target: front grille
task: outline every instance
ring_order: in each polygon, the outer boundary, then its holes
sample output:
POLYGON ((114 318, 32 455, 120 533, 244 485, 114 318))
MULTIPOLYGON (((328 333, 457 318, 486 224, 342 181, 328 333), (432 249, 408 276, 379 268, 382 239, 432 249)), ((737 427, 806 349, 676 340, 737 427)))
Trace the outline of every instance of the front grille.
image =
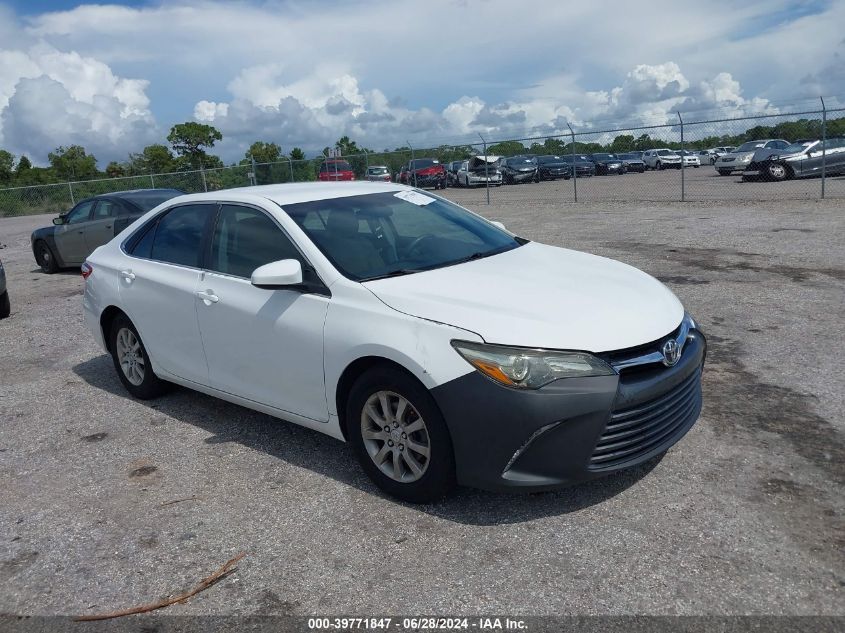
POLYGON ((671 445, 688 429, 698 416, 701 406, 701 367, 697 367, 691 375, 667 392, 647 402, 625 409, 613 411, 609 421, 592 454, 589 465, 589 470, 608 470, 628 465, 671 445))

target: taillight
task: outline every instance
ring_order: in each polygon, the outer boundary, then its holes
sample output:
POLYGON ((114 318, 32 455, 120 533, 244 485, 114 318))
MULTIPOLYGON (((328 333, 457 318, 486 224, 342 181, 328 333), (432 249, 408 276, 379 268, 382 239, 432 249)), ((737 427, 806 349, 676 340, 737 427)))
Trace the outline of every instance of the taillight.
POLYGON ((83 279, 87 279, 93 271, 93 267, 88 263, 86 262, 81 265, 81 272, 83 279))

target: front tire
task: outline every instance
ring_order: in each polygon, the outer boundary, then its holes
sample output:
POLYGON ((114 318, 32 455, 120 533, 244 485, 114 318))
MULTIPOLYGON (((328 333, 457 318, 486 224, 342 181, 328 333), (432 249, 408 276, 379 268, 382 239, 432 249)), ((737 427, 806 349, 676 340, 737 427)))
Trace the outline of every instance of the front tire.
POLYGON ((163 394, 167 388, 167 384, 156 376, 153 370, 146 350, 134 325, 125 315, 120 315, 113 320, 109 341, 114 366, 123 385, 132 396, 141 400, 153 399, 163 394))
POLYGON ((787 179, 791 176, 789 170, 786 166, 779 163, 769 163, 766 169, 766 176, 770 179, 776 181, 782 181, 787 179))
POLYGON ((722 176, 730 176, 732 172, 729 170, 717 170, 719 175, 722 176))
POLYGON ((43 272, 47 274, 52 274, 58 271, 58 265, 54 254, 51 248, 43 241, 38 241, 35 246, 35 255, 36 261, 43 272))
POLYGON ((8 291, 5 291, 0 297, 0 319, 9 317, 10 313, 10 302, 9 298, 8 291))
POLYGON ((348 434, 362 468, 381 490, 404 501, 412 503, 430 503, 447 495, 456 484, 454 456, 450 434, 440 411, 430 394, 417 380, 402 371, 387 367, 375 367, 360 376, 351 389, 346 408, 346 422, 348 434))

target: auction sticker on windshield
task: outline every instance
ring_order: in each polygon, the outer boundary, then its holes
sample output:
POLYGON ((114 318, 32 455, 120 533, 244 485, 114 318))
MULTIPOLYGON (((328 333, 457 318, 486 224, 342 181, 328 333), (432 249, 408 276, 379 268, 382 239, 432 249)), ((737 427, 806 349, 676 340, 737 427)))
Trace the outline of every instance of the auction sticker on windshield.
POLYGON ((436 199, 415 191, 401 191, 394 194, 396 197, 419 206, 424 206, 434 201, 436 199))

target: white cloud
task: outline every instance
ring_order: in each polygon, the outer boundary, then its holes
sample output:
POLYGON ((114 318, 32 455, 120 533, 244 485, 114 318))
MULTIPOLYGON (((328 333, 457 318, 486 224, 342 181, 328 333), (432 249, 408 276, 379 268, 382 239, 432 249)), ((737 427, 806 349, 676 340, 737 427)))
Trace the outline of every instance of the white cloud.
POLYGON ((7 9, 0 11, 0 140, 8 147, 11 138, 28 153, 41 152, 96 131, 101 160, 124 157, 157 130, 153 111, 162 122, 158 143, 171 124, 191 117, 218 126, 225 136, 219 150, 227 161, 239 158, 246 144, 259 138, 316 150, 346 134, 373 148, 452 141, 476 142, 478 132, 492 138, 568 133, 567 122, 580 129, 630 123, 675 123, 675 110, 715 110, 732 115, 776 112, 771 102, 810 93, 842 91, 842 23, 845 18, 845 2, 831 3, 797 19, 789 17, 796 5, 788 0, 754 0, 717 12, 708 4, 657 0, 630 11, 605 3, 547 3, 539 20, 535 11, 513 11, 513 0, 429 0, 426 11, 409 14, 407 4, 390 0, 372 0, 366 7, 340 2, 327 11, 323 4, 274 1, 173 0, 137 7, 92 4, 28 17, 25 29, 7 9), (66 116, 37 101, 32 91, 44 90, 66 108, 66 116), (37 121, 21 109, 23 100, 48 120, 37 121), (64 90, 44 81, 24 84, 25 79, 50 79, 64 90), (26 94, 12 104, 12 98, 26 84, 26 94), (35 150, 35 137, 47 144, 35 150), (71 127, 58 129, 55 119, 71 127))
POLYGON ((105 63, 74 51, 63 52, 44 42, 34 42, 27 48, 12 50, 0 50, 0 143, 15 154, 26 154, 37 162, 44 162, 48 152, 58 146, 78 143, 107 159, 125 155, 150 139, 156 138, 157 131, 146 92, 149 81, 119 77, 105 63))

